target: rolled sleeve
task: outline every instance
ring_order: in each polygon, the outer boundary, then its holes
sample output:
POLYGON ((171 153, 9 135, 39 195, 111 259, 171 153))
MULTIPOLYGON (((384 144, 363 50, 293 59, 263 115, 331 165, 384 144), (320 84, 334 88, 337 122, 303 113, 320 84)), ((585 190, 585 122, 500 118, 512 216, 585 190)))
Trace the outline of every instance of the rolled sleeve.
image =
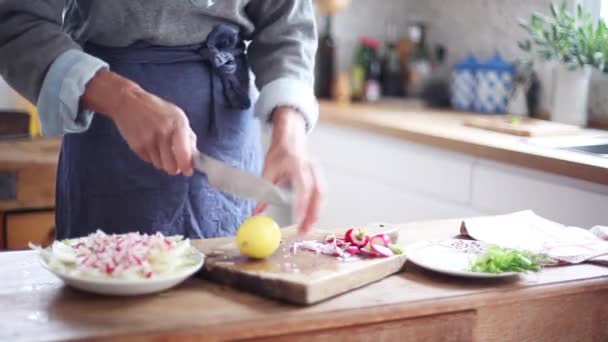
POLYGON ((246 11, 255 27, 248 50, 248 55, 251 68, 256 78, 255 84, 260 91, 255 108, 257 116, 271 124, 271 114, 276 107, 283 106, 292 107, 299 111, 305 119, 307 132, 311 131, 318 121, 318 104, 314 94, 314 65, 317 46, 316 29, 312 0, 261 0, 250 2, 246 11))
POLYGON ((84 92, 86 85, 101 68, 108 68, 108 64, 97 58, 75 49, 70 49, 59 55, 51 65, 43 81, 37 103, 41 124, 42 134, 50 136, 55 136, 67 133, 76 133, 85 131, 89 126, 94 113, 89 110, 79 110, 80 98, 84 92))
POLYGON ((271 122, 271 115, 274 109, 281 106, 287 106, 295 109, 302 114, 306 124, 306 131, 309 133, 316 124, 318 120, 319 112, 318 103, 311 87, 305 82, 295 79, 285 78, 281 78, 270 82, 264 86, 261 90, 255 106, 255 113, 263 122, 271 122))

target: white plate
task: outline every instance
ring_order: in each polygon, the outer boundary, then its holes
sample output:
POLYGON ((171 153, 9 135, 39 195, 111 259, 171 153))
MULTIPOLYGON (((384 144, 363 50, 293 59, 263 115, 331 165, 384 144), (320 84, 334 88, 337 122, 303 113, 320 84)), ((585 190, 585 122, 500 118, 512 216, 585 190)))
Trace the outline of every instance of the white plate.
POLYGON ((173 287, 181 283, 194 274, 201 268, 204 262, 204 255, 193 247, 193 258, 196 258, 197 263, 191 267, 185 268, 179 272, 166 276, 155 277, 148 279, 125 280, 123 279, 109 279, 78 277, 65 274, 52 269, 48 265, 45 259, 41 257, 40 259, 42 266, 58 277, 68 285, 83 291, 106 295, 131 296, 149 294, 163 291, 173 287))
POLYGON ((505 272, 497 274, 491 273, 473 272, 468 270, 476 256, 484 252, 489 245, 479 241, 456 239, 447 239, 443 240, 431 240, 418 242, 406 247, 408 260, 424 268, 438 272, 456 276, 470 277, 475 278, 505 278, 519 275, 519 272, 505 272))

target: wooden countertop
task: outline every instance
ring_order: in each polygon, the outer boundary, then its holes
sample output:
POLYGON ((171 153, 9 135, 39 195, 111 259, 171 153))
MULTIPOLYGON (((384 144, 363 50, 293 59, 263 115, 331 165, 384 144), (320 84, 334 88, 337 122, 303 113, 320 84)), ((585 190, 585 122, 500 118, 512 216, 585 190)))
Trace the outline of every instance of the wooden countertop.
POLYGON ((4 169, 14 165, 18 166, 31 163, 40 164, 49 164, 56 165, 58 160, 61 140, 57 138, 47 138, 40 137, 29 139, 0 140, 0 166, 4 169))
MULTIPOLYGON (((64 287, 60 281, 40 266, 35 251, 0 253, 0 340, 14 341, 79 339, 141 341, 255 339, 273 336, 285 341, 337 341, 358 338, 364 340, 393 340, 405 336, 413 340, 450 340, 511 341, 534 340, 560 341, 581 340, 607 340, 608 328, 605 323, 608 311, 608 268, 589 264, 544 269, 540 274, 526 275, 512 281, 490 281, 466 280, 433 274, 407 263, 404 271, 373 284, 309 307, 297 307, 243 293, 195 278, 166 293, 136 298, 116 298, 90 295, 64 287)), ((439 221, 399 225, 401 243, 410 243, 420 239, 449 237, 458 232, 460 220, 439 221)), ((205 251, 227 242, 222 239, 197 241, 197 245, 205 251)))
POLYGON ((405 140, 515 165, 570 177, 601 184, 608 185, 608 159, 576 152, 533 145, 525 142, 523 138, 511 135, 465 126, 462 123, 465 118, 470 118, 473 114, 429 109, 409 102, 399 101, 382 102, 375 104, 340 104, 332 102, 322 101, 320 105, 320 121, 357 128, 401 138, 405 140))

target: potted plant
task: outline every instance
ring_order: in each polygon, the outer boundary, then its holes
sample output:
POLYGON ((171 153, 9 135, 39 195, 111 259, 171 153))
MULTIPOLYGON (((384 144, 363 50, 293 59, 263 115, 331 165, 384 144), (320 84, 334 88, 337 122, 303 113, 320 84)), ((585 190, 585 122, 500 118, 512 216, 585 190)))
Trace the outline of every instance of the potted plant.
POLYGON ((533 13, 530 22, 520 21, 520 25, 528 32, 529 38, 519 44, 522 49, 528 52, 531 60, 542 63, 541 72, 539 78, 544 90, 541 95, 541 106, 550 107, 551 120, 582 126, 587 124, 587 109, 590 77, 592 69, 605 70, 607 53, 606 41, 608 34, 605 23, 601 19, 594 23, 589 15, 583 11, 579 4, 575 14, 569 13, 565 0, 559 7, 553 3, 550 7, 551 11, 550 17, 537 13, 533 13))

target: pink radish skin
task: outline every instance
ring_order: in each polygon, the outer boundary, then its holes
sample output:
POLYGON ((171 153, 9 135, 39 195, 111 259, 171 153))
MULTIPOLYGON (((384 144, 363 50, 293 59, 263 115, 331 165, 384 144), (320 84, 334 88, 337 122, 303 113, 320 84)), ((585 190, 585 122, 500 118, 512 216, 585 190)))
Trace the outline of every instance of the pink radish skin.
POLYGON ((385 246, 377 244, 371 244, 371 249, 375 252, 380 256, 386 257, 393 256, 394 254, 391 249, 385 246))
POLYGON ((360 249, 359 248, 355 246, 352 246, 350 247, 346 250, 349 254, 354 255, 356 255, 360 253, 360 249))
POLYGON ((387 234, 382 233, 374 236, 369 240, 370 245, 381 245, 385 247, 389 247, 392 243, 391 239, 390 238, 387 234))
POLYGON ((366 256, 371 257, 377 257, 380 255, 374 251, 369 249, 366 247, 364 248, 360 248, 360 253, 366 256))
POLYGON ((350 243, 358 247, 363 247, 367 245, 369 241, 369 236, 365 235, 363 231, 359 229, 351 228, 345 234, 345 241, 350 243))

